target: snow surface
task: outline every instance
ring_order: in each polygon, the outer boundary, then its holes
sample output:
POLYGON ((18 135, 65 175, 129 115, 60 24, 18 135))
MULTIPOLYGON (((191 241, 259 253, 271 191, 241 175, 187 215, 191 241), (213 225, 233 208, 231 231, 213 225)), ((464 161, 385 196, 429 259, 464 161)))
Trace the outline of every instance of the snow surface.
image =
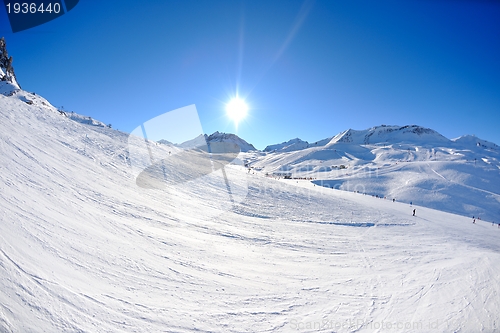
POLYGON ((371 195, 385 197, 471 217, 478 216, 486 220, 500 223, 500 147, 492 143, 473 136, 466 136, 453 140, 449 140, 433 130, 411 125, 413 126, 380 126, 362 131, 347 130, 337 135, 324 146, 305 148, 293 151, 274 151, 266 153, 253 153, 246 156, 250 166, 262 174, 277 175, 285 173, 294 178, 308 178, 316 184, 347 191, 357 191, 371 195))
MULTIPOLYGON (((12 93, 13 91, 21 89, 20 88, 20 87, 14 77, 13 79, 14 82, 5 81, 1 81, 0 79, 0 94, 7 95, 12 93)), ((0 78, 2 78, 5 74, 5 73, 0 66, 0 78)))
MULTIPOLYGON (((221 208, 219 200, 227 186, 220 182, 192 181, 188 185, 164 190, 149 190, 137 186, 129 161, 129 135, 107 128, 73 121, 39 99, 29 105, 19 97, 32 98, 22 92, 12 96, 0 96, 0 332, 422 332, 492 332, 500 330, 500 228, 489 223, 418 206, 414 218, 411 213, 415 206, 355 193, 330 189, 304 180, 277 180, 237 167, 232 168, 233 181, 248 190, 245 199, 221 208)), ((337 160, 354 161, 353 156, 373 156, 371 161, 384 160, 382 153, 404 158, 406 148, 360 147, 355 150, 334 152, 337 160)), ((451 156, 443 161, 420 161, 446 178, 446 163, 460 157, 439 149, 439 156, 451 156)), ((301 151, 314 157, 318 161, 327 161, 332 151, 301 151)), ((411 151, 412 160, 419 162, 429 150, 411 151)), ((153 155, 167 152, 163 145, 151 145, 153 155)), ((274 158, 272 154, 256 153, 258 158, 274 158)))

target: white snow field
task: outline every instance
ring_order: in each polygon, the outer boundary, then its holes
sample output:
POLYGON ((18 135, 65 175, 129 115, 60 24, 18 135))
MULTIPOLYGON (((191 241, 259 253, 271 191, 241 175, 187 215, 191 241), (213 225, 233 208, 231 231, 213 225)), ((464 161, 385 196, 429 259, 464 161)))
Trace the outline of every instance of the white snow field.
POLYGON ((377 126, 364 131, 347 130, 333 137, 310 144, 299 139, 295 139, 283 144, 268 146, 264 152, 256 152, 246 155, 249 165, 262 174, 277 175, 287 174, 292 177, 305 178, 312 178, 315 184, 348 191, 356 191, 408 203, 412 202, 419 205, 470 217, 481 217, 481 219, 500 223, 500 146, 470 135, 451 140, 430 129, 413 125, 411 126, 377 126), (301 141, 301 146, 297 148, 296 140, 301 141))
MULTIPOLYGON (((76 122, 60 114, 42 98, 22 91, 18 91, 11 96, 0 96, 0 332, 462 332, 494 332, 500 330, 500 230, 497 225, 439 211, 314 185, 309 181, 275 180, 232 167, 232 185, 249 188, 246 197, 227 206, 219 204, 226 186, 223 182, 191 180, 188 185, 164 190, 139 188, 128 163, 128 135, 108 128, 76 122)), ((153 145, 154 153, 160 154, 166 147, 153 145)), ((189 176, 188 168, 178 170, 181 177, 189 176)))

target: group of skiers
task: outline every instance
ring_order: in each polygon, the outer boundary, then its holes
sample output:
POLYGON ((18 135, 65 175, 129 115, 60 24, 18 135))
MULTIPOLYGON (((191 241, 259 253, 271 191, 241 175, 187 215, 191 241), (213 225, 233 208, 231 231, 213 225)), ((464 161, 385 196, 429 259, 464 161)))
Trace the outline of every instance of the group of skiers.
MULTIPOLYGON (((415 207, 412 211, 412 216, 416 216, 416 210, 415 207)), ((476 218, 475 216, 471 217, 473 218, 473 222, 471 223, 475 224, 476 222, 476 218)), ((479 217, 477 217, 477 220, 481 220, 481 218, 479 217)), ((412 202, 410 202, 410 207, 412 207, 412 202)), ((498 223, 498 228, 500 228, 500 223, 498 223)), ((493 221, 492 226, 496 225, 495 224, 493 221)), ((395 202, 395 199, 391 200, 394 202, 395 202)))
MULTIPOLYGON (((476 218, 475 216, 471 217, 473 218, 473 222, 471 223, 475 224, 476 222, 476 218)), ((413 216, 416 216, 416 209, 413 209, 412 214, 413 212, 413 216)), ((481 220, 481 218, 479 217, 477 217, 477 220, 481 220)), ((492 226, 496 225, 494 224, 496 223, 492 222, 492 226)), ((498 228, 500 228, 500 223, 498 223, 498 228)), ((410 201, 410 205, 412 204, 410 201)))
MULTIPOLYGON (((473 221, 472 223, 475 224, 476 222, 476 217, 474 216, 472 217, 473 221)), ((477 217, 477 220, 481 220, 481 218, 479 217, 477 217)), ((494 224, 496 223, 492 222, 492 226, 496 225, 494 224)), ((498 228, 500 228, 500 223, 498 223, 498 228)))

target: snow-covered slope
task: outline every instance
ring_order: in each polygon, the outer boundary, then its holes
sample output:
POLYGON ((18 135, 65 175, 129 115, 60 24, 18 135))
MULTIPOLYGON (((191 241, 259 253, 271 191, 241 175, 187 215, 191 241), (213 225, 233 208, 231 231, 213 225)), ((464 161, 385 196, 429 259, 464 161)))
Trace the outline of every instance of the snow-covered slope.
MULTIPOLYGON (((414 206, 318 186, 306 181, 268 179, 237 168, 230 168, 236 184, 249 190, 243 201, 231 201, 229 206, 220 207, 220 194, 229 184, 218 181, 192 181, 185 186, 164 190, 140 188, 129 165, 129 135, 107 128, 73 121, 39 99, 28 105, 20 96, 30 97, 28 92, 11 96, 0 95, 0 279, 0 332, 311 332, 315 331, 346 332, 402 331, 407 332, 494 332, 500 329, 498 310, 500 306, 500 228, 481 221, 472 224, 471 219, 417 206, 417 217, 410 216, 414 206)), ((168 148, 151 143, 145 157, 165 155, 168 148)), ((373 160, 385 153, 404 157, 406 153, 395 147, 375 154, 373 160)), ((172 176, 186 177, 197 169, 178 167, 172 176)), ((349 152, 337 151, 339 158, 349 162, 349 152)), ((319 162, 323 152, 312 150, 319 162)), ((451 153, 439 150, 437 156, 451 153)))
POLYGON ((0 82, 0 94, 7 97, 10 97, 11 100, 17 100, 26 104, 41 107, 48 110, 56 111, 56 108, 51 105, 46 99, 32 92, 29 92, 19 89, 19 87, 8 82, 0 82))
POLYGON ((63 110, 61 114, 67 117, 72 120, 80 123, 94 126, 105 127, 112 127, 109 125, 107 125, 100 121, 92 118, 93 117, 78 114, 78 113, 73 112, 64 111, 63 110))
POLYGON ((478 147, 500 151, 500 147, 496 144, 479 138, 474 135, 465 135, 455 139, 451 139, 458 145, 456 146, 460 146, 464 148, 474 149, 478 147))
POLYGON ((329 145, 332 145, 336 143, 371 144, 390 143, 415 143, 420 144, 424 143, 428 145, 433 144, 440 144, 448 142, 449 140, 435 131, 431 129, 426 128, 415 125, 399 126, 393 126, 381 125, 365 130, 358 131, 350 129, 338 134, 330 141, 329 145))
MULTIPOLYGON (((10 82, 0 81, 0 94, 5 95, 9 95, 14 91, 15 91, 20 88, 18 86, 11 83, 10 82)), ((2 74, 0 69, 0 75, 2 74)))
POLYGON ((286 174, 294 178, 309 178, 316 184, 348 191, 355 191, 417 204, 467 216, 479 216, 488 220, 500 222, 500 151, 499 146, 473 136, 466 136, 453 140, 449 140, 433 130, 413 125, 411 126, 380 126, 361 131, 348 130, 338 134, 324 146, 316 147, 308 147, 294 151, 279 150, 266 153, 254 153, 246 157, 252 167, 264 174, 280 176, 286 174))

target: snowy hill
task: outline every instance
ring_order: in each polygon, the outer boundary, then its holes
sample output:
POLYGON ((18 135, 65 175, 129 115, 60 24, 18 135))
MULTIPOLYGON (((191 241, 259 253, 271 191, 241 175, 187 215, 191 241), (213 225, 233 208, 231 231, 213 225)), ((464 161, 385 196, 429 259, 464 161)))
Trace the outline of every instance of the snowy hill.
MULTIPOLYGON (((245 332, 284 332, 297 331, 374 332, 390 324, 406 332, 451 331, 474 331, 491 332, 499 330, 498 309, 500 305, 500 229, 487 223, 417 206, 417 216, 412 218, 409 205, 359 194, 331 190, 306 181, 276 180, 250 174, 243 168, 227 166, 211 174, 196 179, 196 165, 169 169, 169 176, 191 180, 163 190, 140 188, 131 169, 131 151, 147 160, 169 155, 164 145, 149 143, 146 150, 123 132, 68 119, 37 95, 20 91, 10 96, 0 95, 0 309, 0 332, 245 332), (246 189, 244 197, 227 199, 228 187, 246 189)), ((407 159, 406 150, 394 147, 373 146, 333 152, 351 168, 364 162, 354 159, 354 154, 373 154, 373 161, 388 161, 384 154, 407 159)), ((304 160, 328 161, 333 148, 303 148, 304 160)), ((412 150, 412 160, 421 160, 430 152, 412 150)), ((435 156, 446 163, 442 156, 463 157, 442 149, 435 156)), ((278 159, 284 154, 247 153, 278 159)), ((444 177, 451 177, 442 170, 432 167, 444 177)))
MULTIPOLYGON (((161 332, 286 332, 297 331, 374 332, 390 324, 406 332, 451 331, 472 331, 493 332, 499 330, 498 309, 500 305, 500 229, 482 221, 472 224, 471 219, 417 206, 417 216, 412 218, 409 205, 359 194, 332 190, 304 181, 267 179, 237 167, 225 167, 231 182, 221 181, 221 172, 164 190, 138 187, 130 163, 132 150, 154 158, 166 153, 165 146, 150 144, 150 151, 131 148, 129 135, 107 128, 73 121, 39 99, 30 105, 18 97, 31 94, 21 92, 11 96, 0 95, 0 298, 0 332, 161 332), (249 191, 242 200, 225 200, 223 193, 235 184, 249 191)), ((181 167, 169 170, 177 177, 186 177, 197 169, 181 167)), ((348 152, 338 152, 339 156, 346 157, 348 152)))
POLYGON ((276 145, 277 149, 263 154, 252 153, 246 157, 252 167, 264 174, 280 176, 287 175, 293 178, 309 178, 316 184, 348 191, 355 191, 417 204, 466 216, 478 216, 491 221, 498 221, 500 214, 500 150, 497 145, 473 136, 464 136, 458 139, 450 140, 433 130, 414 125, 408 126, 387 126, 383 125, 360 131, 348 130, 338 134, 325 145, 316 147, 307 146, 297 150, 286 150, 286 144, 276 145))
POLYGON ((71 112, 63 111, 65 116, 74 121, 84 124, 95 126, 103 127, 107 127, 109 125, 104 124, 104 123, 89 116, 80 115, 80 114, 73 112, 71 112))
POLYGON ((473 135, 465 135, 458 138, 451 140, 454 142, 459 146, 463 147, 464 148, 475 149, 478 147, 482 148, 495 150, 500 151, 500 146, 494 143, 488 142, 490 141, 483 140, 473 135))
POLYGON ((433 130, 415 125, 401 126, 390 126, 382 125, 367 129, 369 130, 358 131, 350 129, 337 135, 330 141, 329 145, 332 145, 336 143, 371 144, 390 143, 417 143, 434 144, 448 142, 449 140, 433 130))

